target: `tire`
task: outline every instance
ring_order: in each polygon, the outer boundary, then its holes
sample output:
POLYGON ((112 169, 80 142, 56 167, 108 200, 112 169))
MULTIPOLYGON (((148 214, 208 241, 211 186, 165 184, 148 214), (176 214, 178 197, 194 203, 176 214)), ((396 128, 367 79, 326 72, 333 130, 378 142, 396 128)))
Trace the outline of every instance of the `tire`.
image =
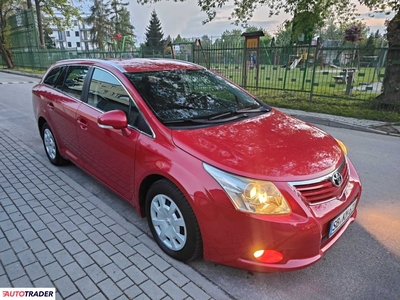
POLYGON ((200 230, 196 218, 192 209, 186 198, 180 190, 172 183, 165 178, 154 183, 150 188, 146 196, 146 215, 150 229, 155 240, 161 249, 170 256, 178 260, 185 262, 195 259, 202 254, 202 242, 200 230))
POLYGON ((67 161, 60 155, 56 141, 52 132, 48 124, 49 123, 44 123, 41 130, 43 143, 47 157, 52 164, 58 166, 64 165, 67 161))

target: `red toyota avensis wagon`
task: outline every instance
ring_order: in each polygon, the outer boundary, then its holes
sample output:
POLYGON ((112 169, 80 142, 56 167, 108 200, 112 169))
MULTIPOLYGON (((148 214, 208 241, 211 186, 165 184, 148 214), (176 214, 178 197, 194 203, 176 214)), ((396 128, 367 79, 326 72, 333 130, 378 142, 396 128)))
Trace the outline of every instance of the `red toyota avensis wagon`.
POLYGON ((200 256, 217 263, 258 271, 278 271, 299 269, 315 262, 337 241, 356 216, 356 209, 361 193, 361 184, 357 173, 347 155, 345 146, 320 129, 285 114, 267 105, 226 79, 198 65, 182 61, 150 59, 106 60, 87 59, 61 61, 51 66, 40 83, 33 88, 33 108, 46 153, 51 163, 58 165, 71 161, 95 177, 133 205, 142 217, 146 216, 155 240, 163 251, 178 260, 188 261, 200 256))

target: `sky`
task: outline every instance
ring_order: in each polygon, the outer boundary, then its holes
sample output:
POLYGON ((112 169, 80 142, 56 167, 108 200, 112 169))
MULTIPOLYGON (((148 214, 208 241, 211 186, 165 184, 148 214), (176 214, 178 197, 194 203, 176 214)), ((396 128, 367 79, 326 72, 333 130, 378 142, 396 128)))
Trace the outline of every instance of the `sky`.
MULTIPOLYGON (((134 0, 128 0, 132 23, 135 28, 135 33, 137 37, 137 44, 145 42, 145 36, 146 28, 149 24, 151 13, 153 9, 155 9, 161 24, 163 31, 165 37, 169 35, 174 38, 179 34, 183 37, 189 38, 198 37, 205 35, 216 37, 220 36, 226 30, 231 30, 239 27, 231 24, 232 21, 228 19, 234 6, 228 5, 218 10, 217 17, 211 22, 204 25, 201 22, 206 19, 206 15, 197 5, 197 1, 191 0, 186 0, 186 2, 163 1, 153 4, 140 5, 134 0)), ((292 16, 284 14, 278 16, 268 17, 268 12, 267 8, 263 7, 257 10, 248 25, 265 28, 270 34, 274 34, 280 24, 287 20, 291 20, 292 16)), ((376 14, 374 18, 369 17, 369 9, 358 5, 359 13, 364 21, 374 32, 379 29, 381 33, 385 32, 385 28, 384 23, 388 16, 381 14, 376 14)), ((89 7, 90 3, 84 6, 89 7)))

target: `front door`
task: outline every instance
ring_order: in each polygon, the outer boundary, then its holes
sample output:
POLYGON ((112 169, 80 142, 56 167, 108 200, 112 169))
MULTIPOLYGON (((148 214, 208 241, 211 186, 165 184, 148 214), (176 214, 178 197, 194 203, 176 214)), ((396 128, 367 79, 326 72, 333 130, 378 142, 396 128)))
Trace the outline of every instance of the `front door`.
POLYGON ((128 120, 133 111, 137 109, 123 85, 118 81, 114 75, 102 69, 95 68, 89 87, 88 96, 78 109, 77 114, 77 130, 81 156, 84 162, 84 167, 91 173, 126 199, 131 200, 133 196, 134 188, 134 172, 136 143, 140 133, 132 128, 130 137, 124 136, 121 130, 108 129, 100 128, 97 124, 97 118, 104 112, 117 109, 124 111, 127 115, 128 120))

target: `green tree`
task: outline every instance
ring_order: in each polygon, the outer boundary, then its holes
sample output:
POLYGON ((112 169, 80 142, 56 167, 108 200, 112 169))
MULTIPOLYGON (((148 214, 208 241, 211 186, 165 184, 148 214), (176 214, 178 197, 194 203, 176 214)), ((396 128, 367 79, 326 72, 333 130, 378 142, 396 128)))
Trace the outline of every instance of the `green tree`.
POLYGON ((94 0, 94 4, 90 7, 91 15, 86 19, 86 23, 91 26, 90 33, 91 37, 91 41, 94 46, 100 49, 104 50, 104 46, 108 38, 111 34, 111 23, 109 19, 110 11, 110 7, 109 9, 108 3, 103 0, 94 0))
MULTIPOLYGON (((132 38, 134 37, 133 30, 134 28, 130 21, 130 14, 126 7, 127 7, 129 3, 124 3, 119 0, 112 0, 110 5, 111 9, 110 17, 112 26, 113 34, 113 38, 117 35, 124 37, 126 36, 132 38)), ((117 48, 121 50, 122 44, 122 40, 118 39, 117 42, 117 48)), ((131 39, 126 40, 131 44, 131 39)))
POLYGON ((150 22, 149 26, 146 29, 146 40, 145 45, 148 50, 159 52, 163 51, 164 46, 165 42, 163 38, 164 36, 161 25, 160 21, 155 10, 153 10, 151 15, 150 22))
POLYGON ((287 24, 286 22, 278 26, 277 31, 275 35, 275 45, 278 47, 285 47, 291 45, 292 41, 292 28, 291 24, 287 24))
POLYGON ((14 66, 12 56, 10 49, 11 44, 10 37, 10 27, 7 22, 8 17, 17 10, 23 8, 22 1, 16 0, 18 1, 12 0, 0 0, 0 54, 3 60, 6 64, 8 68, 12 69, 14 66))

